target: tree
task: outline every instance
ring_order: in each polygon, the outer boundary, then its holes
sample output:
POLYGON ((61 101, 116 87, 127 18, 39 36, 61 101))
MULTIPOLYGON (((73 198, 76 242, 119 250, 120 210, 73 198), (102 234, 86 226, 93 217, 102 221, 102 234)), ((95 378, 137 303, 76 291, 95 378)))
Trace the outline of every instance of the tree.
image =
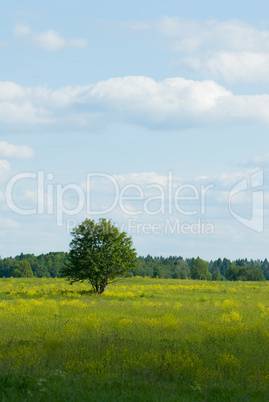
POLYGON ((266 280, 262 272, 256 268, 250 267, 243 267, 240 272, 240 276, 239 276, 238 280, 245 281, 264 281, 266 280))
POLYGON ((173 271, 171 277, 174 279, 186 279, 190 274, 190 270, 189 266, 185 260, 178 258, 174 264, 173 269, 173 271))
POLYGON ((132 245, 132 240, 125 232, 121 232, 110 220, 102 219, 97 223, 93 220, 87 219, 72 231, 73 239, 70 244, 70 250, 67 263, 62 270, 62 275, 70 280, 71 284, 77 281, 83 281, 88 280, 91 284, 95 292, 100 294, 104 292, 108 283, 114 281, 116 277, 125 274, 127 270, 134 268, 136 261, 136 252, 132 245))
POLYGON ((251 267, 240 266, 233 264, 232 264, 228 270, 226 274, 226 278, 229 280, 234 281, 239 281, 237 280, 244 281, 262 281, 266 280, 262 272, 255 268, 251 267))
POLYGON ((218 281, 222 280, 223 277, 222 276, 218 267, 217 268, 213 273, 212 276, 212 280, 214 281, 218 281))
POLYGON ((238 280, 240 273, 240 269, 242 268, 238 265, 234 264, 232 264, 229 268, 226 273, 226 278, 230 281, 234 281, 238 280))
POLYGON ((198 257, 192 262, 191 267, 191 278, 194 279, 204 280, 208 279, 209 274, 207 266, 208 266, 208 263, 198 257))
POLYGON ((12 276, 17 277, 33 277, 34 275, 30 264, 28 261, 20 260, 17 264, 16 262, 16 267, 14 268, 12 272, 12 276))
POLYGON ((265 259, 261 266, 261 270, 267 281, 268 279, 269 281, 269 264, 267 259, 265 259))

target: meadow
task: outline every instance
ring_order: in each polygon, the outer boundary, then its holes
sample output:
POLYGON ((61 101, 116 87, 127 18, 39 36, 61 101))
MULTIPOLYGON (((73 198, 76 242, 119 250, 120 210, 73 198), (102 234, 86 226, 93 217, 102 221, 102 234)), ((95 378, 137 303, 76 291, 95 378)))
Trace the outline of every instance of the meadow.
POLYGON ((269 282, 214 282, 139 278, 122 278, 110 286, 103 295, 92 294, 89 284, 83 283, 71 285, 63 279, 9 278, 0 280, 0 397, 1 401, 240 401, 269 401, 269 282))

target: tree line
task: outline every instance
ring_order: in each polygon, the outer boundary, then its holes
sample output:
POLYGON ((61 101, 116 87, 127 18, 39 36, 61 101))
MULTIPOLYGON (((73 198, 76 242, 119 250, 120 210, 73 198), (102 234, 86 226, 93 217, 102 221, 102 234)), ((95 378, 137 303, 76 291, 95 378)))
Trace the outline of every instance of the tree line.
POLYGON ((137 265, 133 271, 129 274, 135 275, 146 276, 154 278, 181 279, 219 280, 241 280, 246 281, 259 280, 269 280, 269 263, 267 259, 263 260, 257 260, 239 259, 232 261, 226 258, 222 259, 220 258, 216 260, 208 262, 199 258, 185 258, 176 256, 164 257, 153 257, 149 255, 146 257, 137 257, 137 265))
MULTIPOLYGON (((127 272, 126 276, 140 276, 154 278, 181 279, 222 280, 269 280, 269 263, 267 259, 263 260, 257 260, 239 259, 232 261, 226 258, 207 262, 199 258, 184 258, 179 256, 159 257, 154 257, 149 255, 145 257, 141 256, 137 258, 135 266, 131 271, 127 272)), ((62 277, 61 272, 68 260, 69 253, 65 252, 51 252, 36 256, 33 254, 21 254, 15 257, 0 258, 0 277, 45 277, 49 278, 62 277)))
POLYGON ((18 255, 13 258, 11 257, 0 259, 0 277, 42 277, 53 278, 62 276, 60 273, 68 258, 68 252, 49 252, 51 253, 43 254, 36 256, 33 254, 22 254, 18 255))

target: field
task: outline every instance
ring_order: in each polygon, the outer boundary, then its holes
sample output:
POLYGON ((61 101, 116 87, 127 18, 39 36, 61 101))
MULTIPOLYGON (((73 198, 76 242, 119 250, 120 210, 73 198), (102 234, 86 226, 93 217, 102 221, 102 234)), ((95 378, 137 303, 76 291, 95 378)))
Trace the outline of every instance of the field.
POLYGON ((62 279, 0 279, 0 319, 1 325, 0 348, 0 401, 174 401, 269 401, 269 283, 183 281, 140 278, 122 279, 110 286, 104 295, 93 295, 88 284, 76 284, 72 286, 62 279))

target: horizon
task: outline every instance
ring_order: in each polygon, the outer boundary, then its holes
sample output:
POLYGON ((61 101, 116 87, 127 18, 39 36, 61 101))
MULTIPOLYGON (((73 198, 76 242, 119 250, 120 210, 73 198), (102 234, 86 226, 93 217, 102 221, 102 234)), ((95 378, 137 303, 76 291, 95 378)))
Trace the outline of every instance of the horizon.
MULTIPOLYGON (((181 255, 166 255, 168 256, 160 255, 154 255, 148 254, 146 255, 137 255, 137 258, 145 258, 150 257, 154 259, 162 258, 166 259, 173 258, 177 258, 181 259, 181 257, 184 261, 199 258, 201 257, 198 254, 197 256, 185 257, 181 255)), ((212 262, 218 261, 220 258, 222 261, 226 259, 228 260, 232 263, 238 261, 246 260, 249 262, 253 261, 255 262, 259 262, 263 261, 268 260, 267 258, 263 259, 256 259, 240 258, 230 259, 226 257, 219 257, 215 259, 208 259, 203 261, 205 261, 209 264, 212 262)), ((63 250, 59 251, 51 251, 47 253, 42 253, 37 255, 33 253, 20 253, 16 255, 3 257, 0 254, 0 259, 10 258, 14 259, 17 257, 29 255, 34 255, 35 257, 39 257, 43 255, 47 255, 51 253, 69 253, 69 251, 66 251, 63 250)))

